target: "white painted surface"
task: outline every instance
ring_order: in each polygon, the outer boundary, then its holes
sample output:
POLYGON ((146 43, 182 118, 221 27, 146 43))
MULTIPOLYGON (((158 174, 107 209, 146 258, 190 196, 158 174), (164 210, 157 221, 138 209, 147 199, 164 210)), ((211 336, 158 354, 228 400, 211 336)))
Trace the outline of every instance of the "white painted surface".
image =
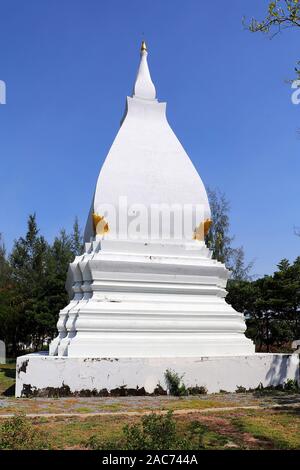
POLYGON ((134 87, 134 96, 141 99, 154 100, 156 97, 156 92, 155 87, 152 81, 148 66, 147 59, 148 54, 146 50, 141 50, 141 57, 140 64, 137 75, 136 80, 134 87))
MULTIPOLYGON (((127 97, 127 107, 124 120, 100 171, 85 232, 85 239, 88 243, 93 235, 92 212, 103 215, 103 207, 107 205, 114 207, 118 218, 119 214, 119 196, 125 197, 129 207, 138 203, 150 211, 150 204, 166 204, 170 206, 174 204, 191 204, 194 212, 197 205, 202 205, 202 214, 195 216, 195 227, 204 219, 210 218, 210 210, 206 191, 199 175, 190 159, 168 123, 166 116, 166 103, 159 103, 155 98, 155 89, 150 76, 147 63, 147 51, 142 51, 141 56, 141 62, 134 89, 134 97, 127 97)), ((127 239, 127 233, 115 226, 114 220, 108 216, 107 221, 111 230, 104 237, 111 238, 117 236, 123 239, 127 239)), ((150 231, 150 227, 147 233, 140 233, 140 238, 147 239, 150 231)), ((185 238, 192 239, 194 226, 185 238)), ((133 215, 128 223, 135 218, 133 215)))
POLYGON ((197 223, 211 216, 206 192, 199 175, 167 122, 164 103, 157 102, 147 63, 147 53, 143 50, 133 98, 127 98, 127 114, 100 172, 85 235, 87 242, 84 254, 76 257, 69 267, 67 287, 71 301, 59 314, 58 335, 50 346, 50 355, 77 357, 133 357, 189 357, 254 354, 254 343, 243 335, 246 329, 244 317, 225 302, 227 277, 229 273, 223 264, 211 259, 211 253, 202 241, 192 240, 193 230, 184 239, 152 240, 147 232, 134 240, 129 239, 125 230, 116 239, 112 236, 120 228, 112 225, 111 220, 107 218, 110 229, 108 234, 92 237, 92 212, 103 215, 101 204, 110 204, 118 210, 119 196, 126 196, 128 205, 138 203, 148 207, 152 204, 180 204, 203 205, 203 213, 197 223))
POLYGON ((166 369, 171 369, 183 376, 183 381, 187 387, 196 386, 206 386, 210 394, 224 390, 230 392, 235 392, 238 386, 242 386, 247 389, 257 387, 260 383, 264 386, 277 385, 282 383, 289 379, 299 379, 299 354, 258 354, 246 356, 203 357, 143 358, 102 358, 94 359, 55 357, 33 354, 19 357, 17 363, 17 373, 16 396, 22 396, 23 385, 31 385, 32 389, 42 390, 48 387, 54 387, 69 386, 72 394, 83 390, 110 390, 124 386, 128 388, 144 387, 147 393, 152 393, 159 383, 166 390, 164 375, 166 369))
POLYGON ((212 259, 209 251, 203 242, 193 242, 189 245, 164 245, 160 243, 127 242, 99 240, 87 245, 85 254, 77 258, 70 266, 68 277, 68 284, 73 286, 73 297, 69 305, 61 311, 58 325, 59 335, 50 345, 50 355, 77 357, 175 357, 198 357, 204 355, 242 355, 254 353, 254 346, 252 341, 245 337, 244 332, 246 327, 243 315, 237 312, 225 301, 228 272, 224 265, 212 259))

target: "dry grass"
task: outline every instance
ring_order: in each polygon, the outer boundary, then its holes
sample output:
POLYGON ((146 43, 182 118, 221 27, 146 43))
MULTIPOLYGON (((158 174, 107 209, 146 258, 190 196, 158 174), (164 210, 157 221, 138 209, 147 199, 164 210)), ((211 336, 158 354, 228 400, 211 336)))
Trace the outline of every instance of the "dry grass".
POLYGON ((15 373, 16 369, 15 364, 0 364, 0 395, 14 395, 15 373))
MULTIPOLYGON (((213 412, 208 415, 195 413, 182 416, 175 416, 178 433, 182 438, 189 436, 190 428, 192 422, 194 427, 193 441, 196 447, 201 440, 201 446, 206 449, 225 449, 229 448, 238 449, 300 449, 300 415, 296 412, 285 412, 266 410, 251 411, 243 410, 235 410, 230 412, 213 412)), ((140 418, 136 416, 116 416, 111 415, 83 418, 36 418, 31 420, 38 433, 42 431, 47 434, 52 449, 84 449, 89 438, 95 434, 101 441, 114 440, 119 440, 122 435, 122 430, 125 425, 139 422, 140 418)))

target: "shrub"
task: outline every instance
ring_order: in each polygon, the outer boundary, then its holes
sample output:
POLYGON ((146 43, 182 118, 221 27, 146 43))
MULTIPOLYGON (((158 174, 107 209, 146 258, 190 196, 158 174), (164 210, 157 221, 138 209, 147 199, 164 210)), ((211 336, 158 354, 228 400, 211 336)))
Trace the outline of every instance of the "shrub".
POLYGON ((277 392, 298 393, 300 392, 300 388, 297 380, 295 379, 289 379, 285 382, 277 385, 271 385, 264 387, 262 383, 260 382, 258 386, 255 388, 249 388, 248 391, 245 387, 241 386, 237 386, 236 393, 239 393, 254 392, 262 395, 267 394, 276 394, 277 392))
POLYGON ((88 440, 86 443, 82 443, 84 444, 86 448, 93 450, 117 450, 124 449, 124 442, 120 439, 114 438, 116 439, 100 440, 98 436, 94 435, 92 435, 88 440))
POLYGON ((179 439, 176 430, 176 422, 172 415, 172 411, 170 411, 165 415, 161 415, 153 413, 142 417, 140 423, 132 425, 127 425, 123 427, 123 436, 118 439, 106 441, 99 440, 97 436, 92 436, 87 442, 86 447, 95 450, 167 450, 188 449, 189 442, 184 439, 179 439))
POLYGON ((198 395, 203 394, 207 394, 207 388, 204 386, 200 386, 196 385, 192 387, 186 387, 182 380, 184 375, 180 376, 174 371, 170 369, 167 369, 164 375, 167 386, 168 392, 169 390, 170 395, 177 396, 198 395))
POLYGON ((41 432, 37 433, 29 419, 27 419, 24 413, 19 413, 4 421, 0 428, 0 449, 15 450, 33 450, 50 448, 45 435, 41 432))
POLYGON ((174 396, 185 396, 189 393, 188 392, 185 385, 182 381, 183 376, 179 376, 177 372, 170 370, 172 369, 167 369, 164 375, 167 386, 168 389, 170 394, 174 396))
POLYGON ((113 440, 102 441, 96 436, 92 436, 86 443, 87 448, 95 450, 189 450, 193 450, 211 448, 219 448, 224 446, 228 440, 226 436, 220 435, 204 424, 197 421, 192 421, 184 432, 182 437, 180 437, 176 427, 176 422, 172 415, 172 410, 165 415, 161 415, 152 413, 143 417, 138 424, 124 426, 122 436, 113 440))
POLYGON ((207 388, 204 386, 199 386, 197 385, 193 387, 189 387, 187 390, 189 395, 198 395, 207 394, 208 392, 207 388))
POLYGON ((124 431, 126 442, 126 446, 127 450, 135 450, 139 449, 146 450, 160 450, 176 448, 178 447, 178 441, 176 433, 176 423, 170 410, 166 415, 151 414, 143 417, 140 425, 125 426, 124 431))
POLYGON ((299 385, 297 381, 298 380, 293 379, 289 379, 284 383, 283 387, 284 391, 296 392, 297 394, 299 391, 299 385))

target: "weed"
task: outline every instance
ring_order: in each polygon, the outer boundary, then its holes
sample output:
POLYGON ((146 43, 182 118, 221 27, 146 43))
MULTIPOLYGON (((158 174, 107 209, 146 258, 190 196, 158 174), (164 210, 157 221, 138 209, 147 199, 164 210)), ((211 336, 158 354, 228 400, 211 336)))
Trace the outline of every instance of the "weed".
POLYGON ((208 392, 207 388, 204 386, 199 386, 197 385, 193 387, 190 387, 186 390, 188 391, 188 395, 198 395, 207 394, 208 392))
POLYGON ((87 442, 86 447, 96 450, 114 450, 118 449, 127 450, 152 450, 187 449, 189 444, 185 439, 179 439, 176 430, 176 422, 172 415, 172 411, 170 411, 165 415, 160 415, 153 413, 142 417, 140 423, 131 425, 125 425, 123 428, 123 434, 121 438, 113 440, 103 441, 99 440, 97 436, 92 436, 87 442))
POLYGON ((172 369, 167 369, 164 375, 169 393, 174 396, 186 396, 188 393, 185 385, 182 381, 183 376, 179 376, 179 374, 174 371, 170 370, 172 369))
POLYGON ((41 432, 37 433, 29 419, 27 419, 24 413, 19 413, 8 419, 2 424, 0 431, 0 449, 15 450, 27 450, 46 449, 50 447, 44 433, 41 432))

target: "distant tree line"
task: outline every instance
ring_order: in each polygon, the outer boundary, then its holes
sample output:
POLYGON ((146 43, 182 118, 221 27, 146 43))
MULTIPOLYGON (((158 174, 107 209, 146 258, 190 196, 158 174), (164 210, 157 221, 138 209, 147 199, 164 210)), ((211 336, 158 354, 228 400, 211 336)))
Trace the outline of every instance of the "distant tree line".
MULTIPOLYGON (((213 257, 224 263, 232 272, 227 286, 228 294, 226 298, 227 302, 246 316, 247 330, 246 335, 255 342, 257 351, 285 351, 290 350, 291 342, 295 339, 300 339, 300 256, 292 264, 286 259, 280 260, 274 273, 255 280, 251 274, 253 262, 245 263, 245 256, 243 247, 233 248, 232 243, 234 238, 229 236, 230 231, 229 216, 229 204, 224 194, 219 191, 208 190, 213 223, 212 227, 206 241, 213 253, 213 257)), ((294 235, 300 235, 296 231, 294 235)))
MULTIPOLYGON (((83 238, 76 218, 72 233, 68 234, 62 229, 51 245, 39 232, 35 215, 30 215, 27 224, 27 234, 14 242, 11 252, 7 254, 3 242, 0 236, 0 338, 5 341, 9 356, 13 357, 28 350, 35 351, 41 350, 56 334, 56 325, 59 311, 69 302, 65 289, 66 275, 69 263, 78 255, 83 253, 83 238)), ((278 265, 278 269, 274 274, 255 279, 251 276, 252 262, 246 263, 243 247, 233 247, 234 238, 230 236, 229 204, 222 192, 208 190, 212 215, 213 225, 205 241, 212 251, 212 256, 225 264, 231 271, 231 277, 228 283, 228 295, 226 299, 234 308, 246 316, 247 328, 247 336, 254 340, 258 351, 272 351, 287 350, 292 340, 300 338, 300 256, 292 263, 284 259, 278 265)))
POLYGON ((25 350, 29 349, 34 351, 42 349, 45 343, 56 335, 56 326, 59 310, 69 302, 65 288, 66 276, 68 265, 76 255, 81 254, 83 248, 81 235, 77 219, 75 219, 72 233, 68 234, 62 229, 58 235, 50 245, 39 232, 35 215, 30 215, 28 219, 26 236, 15 240, 11 253, 7 256, 3 241, 0 240, 0 338, 6 342, 8 356, 13 357, 25 350))
POLYGON ((245 314, 247 321, 247 336, 254 340, 258 351, 285 351, 290 349, 291 341, 300 338, 300 257, 297 257, 295 261, 291 263, 286 259, 280 261, 273 275, 267 275, 256 280, 230 280, 228 286, 228 295, 226 300, 237 310, 245 314))

